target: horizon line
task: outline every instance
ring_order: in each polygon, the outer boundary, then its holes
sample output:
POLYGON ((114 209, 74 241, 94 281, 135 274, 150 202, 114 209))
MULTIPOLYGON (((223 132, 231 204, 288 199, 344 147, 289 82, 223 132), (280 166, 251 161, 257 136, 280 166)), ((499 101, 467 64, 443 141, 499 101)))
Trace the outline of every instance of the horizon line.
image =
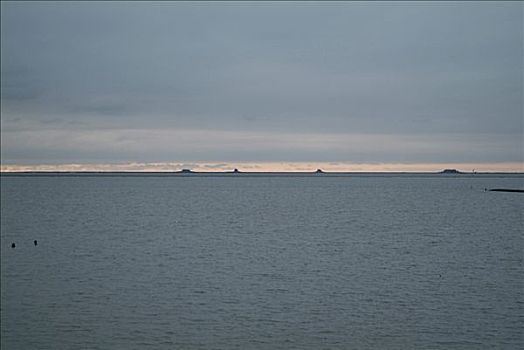
POLYGON ((107 170, 97 171, 0 171, 1 175, 15 175, 64 174, 62 175, 71 174, 142 174, 146 175, 151 174, 176 175, 262 175, 266 174, 273 175, 284 174, 295 175, 338 175, 361 174, 416 174, 439 175, 474 175, 497 174, 503 174, 524 175, 524 171, 495 171, 469 172, 459 171, 455 169, 445 169, 441 171, 323 171, 245 171, 159 171, 111 171, 107 170), (445 170, 455 170, 452 172, 445 172, 445 170))

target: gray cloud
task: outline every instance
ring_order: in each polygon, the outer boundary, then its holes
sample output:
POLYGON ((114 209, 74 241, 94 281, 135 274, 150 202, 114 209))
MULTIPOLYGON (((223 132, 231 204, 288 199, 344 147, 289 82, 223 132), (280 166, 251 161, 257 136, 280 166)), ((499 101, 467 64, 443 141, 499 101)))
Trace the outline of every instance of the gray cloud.
POLYGON ((364 162, 405 161, 522 161, 523 32, 521 3, 345 3, 176 3, 2 2, 2 70, 2 161, 152 161, 186 160, 191 161, 322 160, 335 162, 351 159, 364 162), (173 131, 175 136, 154 137, 153 130, 173 131), (359 141, 347 149, 346 137, 359 141), (319 138, 309 144, 311 134, 319 138), (171 139, 187 140, 179 144, 171 139))

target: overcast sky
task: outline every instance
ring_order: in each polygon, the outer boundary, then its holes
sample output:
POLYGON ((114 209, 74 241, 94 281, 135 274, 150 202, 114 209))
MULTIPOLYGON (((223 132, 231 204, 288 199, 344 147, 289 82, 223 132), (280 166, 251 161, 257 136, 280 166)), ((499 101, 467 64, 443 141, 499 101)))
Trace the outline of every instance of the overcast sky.
POLYGON ((519 2, 394 2, 277 3, 173 2, 21 2, 1 2, 1 152, 3 164, 160 162, 312 162, 401 163, 480 163, 523 162, 523 4, 519 2))

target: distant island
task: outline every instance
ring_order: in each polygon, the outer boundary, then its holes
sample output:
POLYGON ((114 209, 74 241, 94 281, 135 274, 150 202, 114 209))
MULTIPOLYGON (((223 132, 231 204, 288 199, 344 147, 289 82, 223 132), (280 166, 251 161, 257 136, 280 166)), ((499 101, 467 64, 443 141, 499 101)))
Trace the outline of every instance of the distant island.
POLYGON ((438 173, 443 174, 463 174, 463 172, 461 172, 455 169, 445 169, 442 171, 438 173))

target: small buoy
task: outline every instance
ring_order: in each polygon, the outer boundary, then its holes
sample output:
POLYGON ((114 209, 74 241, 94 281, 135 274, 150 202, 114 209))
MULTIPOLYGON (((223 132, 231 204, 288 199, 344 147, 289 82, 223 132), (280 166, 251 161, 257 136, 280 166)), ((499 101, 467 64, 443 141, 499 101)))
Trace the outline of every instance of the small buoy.
POLYGON ((36 247, 38 243, 37 240, 34 240, 34 244, 36 247))
POLYGON ((11 246, 11 248, 15 248, 16 247, 15 243, 12 243, 11 246))

